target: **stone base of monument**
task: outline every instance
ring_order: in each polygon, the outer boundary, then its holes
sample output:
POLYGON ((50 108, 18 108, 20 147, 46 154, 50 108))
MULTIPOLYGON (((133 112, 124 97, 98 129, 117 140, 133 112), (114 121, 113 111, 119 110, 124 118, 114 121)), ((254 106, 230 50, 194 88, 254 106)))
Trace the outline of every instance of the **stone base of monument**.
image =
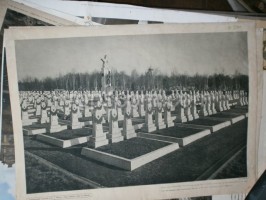
POLYGON ((157 130, 156 126, 152 123, 148 124, 144 124, 144 126, 140 129, 144 132, 149 132, 147 133, 152 132, 156 130, 157 130))
POLYGON ((65 148, 81 144, 86 143, 89 141, 91 136, 92 136, 92 132, 90 129, 86 128, 81 128, 83 129, 69 130, 65 130, 55 133, 49 134, 49 133, 37 135, 37 139, 44 142, 63 148, 65 148))
POLYGON ((89 141, 88 143, 88 147, 93 148, 97 148, 108 144, 109 142, 106 136, 106 134, 102 134, 102 135, 95 137, 92 136, 89 141))
POLYGON ((137 135, 135 131, 136 130, 130 129, 132 130, 127 130, 127 133, 123 133, 123 136, 125 140, 131 139, 132 138, 137 137, 137 135))
POLYGON ((128 140, 116 143, 107 145, 96 149, 94 149, 83 147, 81 153, 82 155, 100 162, 123 169, 127 170, 132 171, 150 162, 168 154, 178 149, 179 147, 178 143, 174 143, 138 137, 134 138, 128 140))
POLYGON ((111 134, 107 134, 107 137, 109 141, 109 143, 115 143, 120 142, 124 140, 124 138, 121 133, 121 131, 118 131, 118 132, 114 134, 115 133, 111 134))
POLYGON ((84 126, 80 123, 78 123, 70 125, 72 130, 76 129, 80 129, 84 126))
POLYGON ((157 129, 165 129, 166 128, 166 124, 165 126, 164 122, 159 122, 161 123, 156 124, 157 129))
POLYGON ((182 147, 193 142, 206 136, 210 134, 212 134, 211 133, 210 129, 192 128, 186 127, 182 127, 176 126, 166 129, 164 129, 152 132, 153 133, 145 133, 139 132, 138 135, 139 137, 143 137, 147 138, 160 140, 165 141, 178 143, 182 147))
POLYGON ((185 123, 180 123, 176 124, 179 126, 186 127, 196 128, 209 129, 212 131, 210 132, 215 132, 221 129, 231 125, 231 122, 228 120, 225 121, 217 120, 203 118, 199 118, 199 119, 185 123))
POLYGON ((67 129, 67 125, 54 125, 56 126, 51 126, 49 131, 50 133, 54 133, 62 131, 67 129))
POLYGON ((51 124, 47 123, 45 124, 34 124, 26 126, 23 127, 23 134, 26 135, 35 135, 40 134, 47 133, 50 125, 51 124))
POLYGON ((193 116, 193 120, 195 120, 199 118, 199 115, 198 114, 194 114, 193 116))
POLYGON ((183 117, 176 116, 175 120, 173 121, 176 123, 184 123, 188 121, 186 117, 187 116, 181 116, 183 117))
POLYGON ((192 115, 188 115, 187 117, 187 121, 192 121, 194 119, 192 115))
POLYGON ((34 123, 37 123, 38 122, 38 118, 34 118, 30 117, 30 118, 26 120, 22 120, 22 126, 26 126, 31 125, 34 123))

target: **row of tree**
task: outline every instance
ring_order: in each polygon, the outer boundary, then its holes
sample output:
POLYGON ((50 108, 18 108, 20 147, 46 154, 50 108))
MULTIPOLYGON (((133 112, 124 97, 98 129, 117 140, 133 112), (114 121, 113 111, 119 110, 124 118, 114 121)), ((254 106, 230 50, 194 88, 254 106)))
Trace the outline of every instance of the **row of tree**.
MULTIPOLYGON (((192 89, 199 90, 248 90, 248 76, 236 72, 234 75, 215 74, 211 75, 202 75, 196 74, 193 76, 182 74, 172 73, 170 76, 164 75, 157 70, 149 68, 145 74, 139 74, 136 70, 132 70, 131 75, 129 75, 124 72, 119 72, 115 70, 112 71, 111 80, 112 88, 119 90, 143 90, 162 89, 166 90, 177 89, 188 90, 192 89)), ((96 71, 92 73, 69 73, 65 75, 60 75, 55 78, 47 78, 40 80, 40 79, 28 77, 19 82, 19 89, 24 91, 41 90, 39 91, 61 89, 68 90, 101 90, 101 82, 102 74, 96 71)))

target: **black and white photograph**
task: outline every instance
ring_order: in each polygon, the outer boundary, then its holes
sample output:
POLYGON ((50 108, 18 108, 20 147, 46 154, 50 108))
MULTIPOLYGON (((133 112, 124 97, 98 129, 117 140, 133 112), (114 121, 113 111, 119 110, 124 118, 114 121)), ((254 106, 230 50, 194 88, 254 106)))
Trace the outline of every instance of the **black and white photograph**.
POLYGON ((70 37, 41 38, 14 40, 14 47, 17 78, 13 76, 12 70, 8 69, 9 79, 14 78, 10 85, 13 89, 18 88, 16 100, 11 100, 11 105, 16 101, 20 104, 20 116, 15 115, 21 120, 23 136, 17 136, 23 139, 21 153, 25 162, 25 182, 26 194, 126 187, 156 185, 216 180, 247 178, 249 174, 247 155, 250 90, 250 65, 254 62, 250 59, 249 32, 241 30, 216 31, 172 32, 163 31, 167 25, 148 25, 156 27, 163 33, 152 33, 124 34, 97 35, 77 37, 73 28, 68 30, 74 35, 70 37))
POLYGON ((2 64, 1 73, 2 89, 1 94, 1 127, 0 142, 1 140, 0 148, 0 162, 1 160, 0 169, 1 173, 4 174, 0 181, 0 189, 4 199, 11 200, 15 199, 15 161, 14 138, 14 134, 12 124, 11 108, 10 103, 10 98, 8 84, 7 70, 6 68, 5 53, 3 46, 4 29, 14 26, 50 26, 50 24, 15 11, 7 8, 5 15, 1 28, 0 35, 0 49, 4 51, 0 53, 0 62, 2 64), (4 58, 3 63, 2 63, 2 58, 4 58))

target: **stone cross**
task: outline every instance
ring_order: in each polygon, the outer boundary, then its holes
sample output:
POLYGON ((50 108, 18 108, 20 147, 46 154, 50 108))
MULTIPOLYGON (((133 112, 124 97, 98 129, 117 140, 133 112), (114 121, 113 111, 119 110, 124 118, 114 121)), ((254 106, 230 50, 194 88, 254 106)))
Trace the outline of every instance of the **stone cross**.
POLYGON ((47 106, 46 102, 42 101, 41 104, 41 124, 45 123, 49 123, 50 120, 47 114, 47 106))
POLYGON ((171 101, 170 103, 168 99, 165 103, 164 110, 164 123, 165 123, 167 128, 175 126, 174 125, 173 120, 171 114, 171 108, 172 106, 171 101))
POLYGON ((124 140, 124 136, 123 138, 122 133, 119 127, 118 126, 118 114, 116 109, 114 108, 113 108, 110 113, 109 131, 109 134, 107 136, 110 142, 110 143, 114 143, 119 142, 124 140))
POLYGON ((53 133, 61 131, 61 127, 58 122, 57 110, 55 106, 53 105, 51 106, 50 115, 50 133, 53 133))
POLYGON ((142 129, 142 131, 147 132, 152 132, 156 130, 156 127, 153 121, 153 108, 152 104, 151 99, 149 96, 146 101, 146 106, 145 106, 146 108, 145 121, 144 125, 142 129))
POLYGON ((162 129, 166 128, 166 126, 164 122, 162 116, 163 104, 160 100, 157 104, 156 110, 155 113, 155 124, 158 129, 162 129))
POLYGON ((106 145, 108 144, 108 140, 105 133, 103 131, 102 121, 103 116, 102 111, 102 105, 100 104, 98 104, 95 108, 92 115, 92 120, 93 125, 92 136, 89 141, 88 146, 89 144, 89 147, 95 148, 106 145))
POLYGON ((79 122, 78 117, 79 119, 78 113, 78 109, 76 104, 74 103, 73 102, 71 109, 71 129, 78 129, 82 128, 82 124, 79 122))
POLYGON ((180 96, 180 99, 179 104, 178 102, 175 108, 176 117, 175 122, 180 123, 187 122, 187 119, 184 112, 184 107, 183 96, 180 96))
POLYGON ((132 124, 131 115, 132 117, 131 110, 131 106, 130 101, 127 101, 126 104, 126 106, 124 110, 124 114, 123 129, 122 133, 124 137, 124 139, 129 139, 137 136, 137 135, 134 128, 132 124))
POLYGON ((39 98, 37 98, 36 103, 36 111, 35 115, 37 116, 41 115, 41 99, 39 98))

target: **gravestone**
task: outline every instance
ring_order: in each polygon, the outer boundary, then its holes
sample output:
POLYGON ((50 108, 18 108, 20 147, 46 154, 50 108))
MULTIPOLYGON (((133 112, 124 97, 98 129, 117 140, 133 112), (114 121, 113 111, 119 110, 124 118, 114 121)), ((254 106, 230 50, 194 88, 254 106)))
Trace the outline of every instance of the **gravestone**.
POLYGON ((206 98, 202 93, 201 96, 201 105, 200 109, 199 116, 208 116, 208 113, 206 107, 206 98))
POLYGON ((195 93, 195 91, 193 91, 193 97, 191 98, 193 98, 191 102, 191 113, 193 117, 194 120, 199 118, 199 115, 198 115, 196 103, 197 101, 195 93))
POLYGON ((39 98, 37 98, 36 103, 36 111, 35 115, 38 116, 42 115, 41 114, 41 99, 39 98))
POLYGON ((117 108, 118 121, 120 121, 124 119, 124 117, 122 113, 122 109, 121 106, 122 108, 121 100, 117 99, 115 100, 116 110, 117 108))
POLYGON ((209 94, 208 92, 205 98, 206 98, 206 108, 208 115, 212 115, 213 113, 212 114, 211 103, 211 98, 209 94))
POLYGON ((132 115, 132 118, 139 117, 138 108, 138 103, 137 99, 133 96, 132 95, 131 103, 132 113, 131 111, 132 115))
POLYGON ((29 118, 28 111, 28 107, 26 101, 23 101, 21 106, 21 110, 22 114, 21 113, 22 125, 24 126, 31 125, 32 123, 32 122, 29 118))
POLYGON ((185 116, 186 116, 188 121, 192 121, 193 119, 193 117, 191 113, 191 100, 189 94, 186 99, 184 104, 185 106, 184 110, 185 116))
POLYGON ((143 90, 141 94, 139 97, 138 112, 140 117, 141 115, 141 117, 145 116, 144 103, 144 99, 143 90))
POLYGON ((84 115, 84 117, 91 117, 92 116, 91 111, 91 105, 89 104, 91 104, 89 100, 86 101, 85 99, 84 115))
POLYGON ((51 106, 50 115, 50 133, 53 133, 61 131, 61 127, 58 122, 57 110, 55 106, 53 105, 51 106))
POLYGON ((41 121, 40 119, 41 124, 48 123, 50 122, 50 120, 47 113, 47 106, 46 102, 42 101, 41 104, 41 121))
POLYGON ((162 115, 163 106, 162 102, 158 102, 157 105, 155 113, 155 124, 158 129, 162 129, 166 128, 166 126, 163 120, 162 115))
POLYGON ((109 122, 110 122, 110 116, 112 108, 112 101, 111 97, 108 96, 106 102, 106 121, 109 122))
POLYGON ((226 103, 226 99, 224 94, 222 94, 222 100, 221 98, 222 102, 221 105, 222 103, 222 107, 224 111, 227 110, 226 103))
POLYGON ((184 112, 184 104, 182 96, 181 95, 179 102, 179 104, 178 102, 175 108, 176 117, 175 122, 180 123, 187 122, 187 119, 184 112))
POLYGON ((144 125, 142 129, 142 131, 147 132, 152 132, 156 130, 156 127, 153 121, 153 107, 151 102, 151 98, 148 97, 146 103, 146 108, 145 121, 144 125))
POLYGON ((215 96, 213 92, 211 92, 211 109, 213 114, 216 114, 217 112, 215 106, 215 96))
POLYGON ((123 129, 122 133, 124 137, 124 139, 129 139, 137 136, 137 135, 134 128, 132 124, 131 115, 132 117, 131 112, 131 105, 129 101, 127 101, 126 106, 124 112, 124 114, 123 129))
POLYGON ((222 98, 220 93, 218 92, 216 92, 216 96, 215 107, 218 112, 222 112, 223 110, 221 99, 222 98))
POLYGON ((174 125, 173 120, 171 114, 171 109, 172 105, 171 102, 167 101, 165 102, 164 111, 164 122, 167 128, 175 126, 174 125))
POLYGON ((107 137, 109 139, 110 143, 114 143, 119 142, 124 140, 124 136, 123 138, 122 133, 119 127, 118 126, 118 114, 116 109, 114 108, 113 108, 110 113, 109 131, 109 135, 108 133, 107 137))
POLYGON ((63 105, 64 110, 64 114, 65 116, 69 116, 71 112, 70 109, 70 105, 69 100, 65 100, 64 107, 63 105))
POLYGON ((92 119, 93 117, 93 125, 92 136, 89 141, 88 144, 89 147, 94 148, 95 148, 106 145, 108 144, 108 140, 105 133, 103 131, 102 121, 103 116, 102 111, 102 105, 98 104, 95 108, 93 112, 92 119))
POLYGON ((71 113, 71 129, 78 129, 82 128, 82 124, 79 122, 78 117, 79 119, 78 113, 78 109, 76 104, 74 103, 72 104, 71 113))

